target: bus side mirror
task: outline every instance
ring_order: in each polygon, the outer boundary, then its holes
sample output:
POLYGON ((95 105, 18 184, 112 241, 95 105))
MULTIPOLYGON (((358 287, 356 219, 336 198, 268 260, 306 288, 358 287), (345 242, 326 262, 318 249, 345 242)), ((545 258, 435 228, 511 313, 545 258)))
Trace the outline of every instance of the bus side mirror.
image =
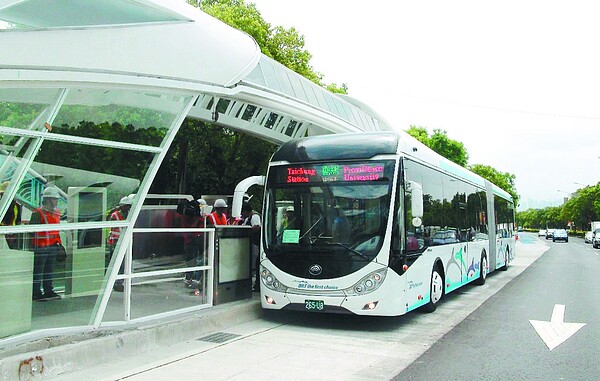
POLYGON ((407 186, 408 184, 408 189, 411 193, 411 209, 413 218, 423 218, 423 193, 421 185, 413 181, 408 181, 407 186))

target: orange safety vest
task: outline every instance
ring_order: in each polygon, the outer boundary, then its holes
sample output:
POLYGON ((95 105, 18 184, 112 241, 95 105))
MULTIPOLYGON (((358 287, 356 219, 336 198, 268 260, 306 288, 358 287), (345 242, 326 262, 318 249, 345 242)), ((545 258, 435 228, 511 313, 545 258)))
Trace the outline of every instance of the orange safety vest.
MULTIPOLYGON (((116 227, 114 228, 110 228, 108 243, 110 245, 115 245, 118 240, 120 236, 120 228, 116 227)), ((117 210, 110 214, 109 220, 113 220, 120 221, 125 220, 124 216, 122 215, 120 210, 117 210)))
POLYGON ((210 219, 213 225, 217 226, 218 225, 227 225, 227 216, 226 214, 222 214, 220 217, 217 213, 218 212, 212 212, 209 216, 210 219))
MULTIPOLYGON (((60 235, 58 230, 51 231, 36 232, 33 239, 33 243, 34 247, 46 247, 61 243, 60 235)), ((60 212, 56 209, 51 212, 43 210, 43 208, 38 208, 34 210, 40 214, 40 220, 42 224, 60 224, 60 212)))

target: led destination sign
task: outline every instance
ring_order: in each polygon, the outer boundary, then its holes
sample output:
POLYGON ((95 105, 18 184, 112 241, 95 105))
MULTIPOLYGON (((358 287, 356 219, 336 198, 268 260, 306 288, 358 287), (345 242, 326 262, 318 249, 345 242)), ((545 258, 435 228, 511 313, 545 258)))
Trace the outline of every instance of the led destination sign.
POLYGON ((369 163, 351 164, 336 164, 314 165, 297 165, 285 167, 280 169, 279 178, 281 182, 289 184, 304 183, 327 182, 362 182, 377 181, 384 178, 385 167, 384 163, 370 162, 369 163))

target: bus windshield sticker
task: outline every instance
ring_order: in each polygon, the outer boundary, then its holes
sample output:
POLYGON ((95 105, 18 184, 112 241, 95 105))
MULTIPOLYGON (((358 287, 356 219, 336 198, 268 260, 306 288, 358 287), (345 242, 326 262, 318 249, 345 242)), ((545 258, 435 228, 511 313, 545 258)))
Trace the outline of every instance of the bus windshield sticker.
POLYGON ((286 244, 293 243, 299 243, 300 231, 301 230, 290 229, 283 232, 282 243, 286 244))

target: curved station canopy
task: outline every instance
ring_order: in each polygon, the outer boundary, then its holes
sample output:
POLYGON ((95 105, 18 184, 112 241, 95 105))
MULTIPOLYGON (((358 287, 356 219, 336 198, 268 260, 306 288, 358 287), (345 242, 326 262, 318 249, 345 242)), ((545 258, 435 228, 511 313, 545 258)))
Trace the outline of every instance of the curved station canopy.
POLYGON ((251 37, 232 28, 182 1, 164 0, 110 0, 98 2, 59 0, 49 3, 42 0, 0 0, 0 20, 4 29, 0 31, 0 83, 22 82, 96 84, 174 89, 199 96, 187 116, 224 125, 278 143, 302 136, 357 131, 391 130, 390 126, 369 107, 349 97, 331 93, 264 55, 251 37))

